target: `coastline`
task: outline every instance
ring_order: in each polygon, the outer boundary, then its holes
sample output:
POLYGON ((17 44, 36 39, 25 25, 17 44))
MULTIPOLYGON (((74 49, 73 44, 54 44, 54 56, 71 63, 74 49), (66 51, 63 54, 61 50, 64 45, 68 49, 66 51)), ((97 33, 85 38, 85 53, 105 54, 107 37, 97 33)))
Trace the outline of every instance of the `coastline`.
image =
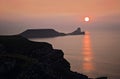
MULTIPOLYGON (((64 57, 64 52, 63 54, 62 50, 56 49, 53 48, 51 44, 44 42, 36 42, 30 41, 27 39, 21 36, 16 35, 14 36, 0 36, 0 55, 1 53, 0 57, 1 61, 0 63, 0 67, 3 67, 3 70, 0 70, 0 73, 3 75, 0 75, 0 78, 5 79, 10 79, 8 78, 17 79, 26 79, 30 78, 37 79, 93 79, 86 76, 86 75, 71 71, 70 68, 70 64, 64 57)), ((95 78, 98 79, 107 79, 107 77, 101 77, 99 78, 95 78)))

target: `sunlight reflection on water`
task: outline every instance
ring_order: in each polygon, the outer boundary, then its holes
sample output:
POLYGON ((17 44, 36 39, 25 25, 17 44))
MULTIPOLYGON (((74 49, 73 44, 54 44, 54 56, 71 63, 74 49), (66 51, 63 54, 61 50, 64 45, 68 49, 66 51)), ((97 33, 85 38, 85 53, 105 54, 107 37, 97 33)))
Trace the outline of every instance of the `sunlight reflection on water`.
POLYGON ((83 53, 82 51, 83 59, 83 71, 87 72, 85 73, 92 71, 94 68, 92 61, 93 59, 93 54, 91 44, 90 36, 89 32, 86 32, 86 34, 83 38, 83 53))

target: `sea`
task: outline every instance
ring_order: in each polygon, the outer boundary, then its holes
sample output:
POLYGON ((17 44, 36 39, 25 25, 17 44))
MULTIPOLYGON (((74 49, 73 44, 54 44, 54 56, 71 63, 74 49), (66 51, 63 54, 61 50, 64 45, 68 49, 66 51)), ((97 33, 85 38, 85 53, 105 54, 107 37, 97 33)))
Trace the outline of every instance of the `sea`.
POLYGON ((84 74, 92 78, 101 77, 108 77, 108 79, 120 79, 120 31, 118 30, 96 30, 98 31, 90 30, 92 31, 86 30, 86 34, 84 35, 79 35, 63 36, 51 38, 35 38, 29 39, 33 41, 43 42, 47 42, 51 44, 52 44, 54 49, 61 49, 64 53, 64 58, 69 62, 71 66, 71 70, 75 72, 80 72, 78 73, 84 74))

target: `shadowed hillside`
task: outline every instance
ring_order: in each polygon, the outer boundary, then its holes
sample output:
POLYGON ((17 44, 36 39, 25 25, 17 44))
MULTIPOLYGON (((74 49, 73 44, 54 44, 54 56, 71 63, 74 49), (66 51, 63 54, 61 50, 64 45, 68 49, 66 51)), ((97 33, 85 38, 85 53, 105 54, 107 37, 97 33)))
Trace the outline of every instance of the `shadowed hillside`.
MULTIPOLYGON (((42 42, 36 42, 30 41, 25 38, 21 36, 0 36, 0 79, 91 79, 86 76, 87 75, 80 74, 76 72, 72 72, 70 69, 70 65, 69 62, 65 59, 64 58, 64 54, 61 50, 55 49, 53 49, 52 45, 48 43, 42 42)), ((108 79, 105 77, 101 78, 96 78, 99 79, 108 79)))

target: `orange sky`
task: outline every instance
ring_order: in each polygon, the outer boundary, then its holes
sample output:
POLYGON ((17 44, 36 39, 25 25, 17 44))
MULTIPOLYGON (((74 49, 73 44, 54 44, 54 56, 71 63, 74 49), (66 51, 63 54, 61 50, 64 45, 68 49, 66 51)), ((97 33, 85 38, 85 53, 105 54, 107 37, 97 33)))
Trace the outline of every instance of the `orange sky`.
MULTIPOLYGON (((16 34, 20 29, 22 30, 26 28, 34 28, 32 27, 41 28, 52 28, 64 30, 66 29, 63 27, 69 27, 71 30, 79 26, 82 27, 92 26, 97 27, 95 26, 100 27, 97 25, 104 24, 107 26, 112 25, 109 23, 114 23, 118 25, 120 20, 120 0, 0 0, 0 33, 14 33, 12 32, 16 31, 16 34), (84 17, 86 17, 86 16, 90 17, 90 21, 88 22, 84 22, 84 17), (15 26, 17 29, 13 31, 12 29, 15 29, 15 26), (61 28, 63 28, 65 29, 61 29, 61 28), (108 24, 105 24, 106 23, 108 24), (17 28, 18 27, 20 28, 17 28)), ((69 28, 66 28, 67 29, 69 28)))
POLYGON ((95 16, 111 14, 116 14, 120 13, 120 0, 0 0, 0 15, 3 16, 17 15, 24 16, 29 16, 33 17, 38 16, 36 17, 41 16, 49 16, 54 15, 52 16, 67 15, 90 15, 95 16))

